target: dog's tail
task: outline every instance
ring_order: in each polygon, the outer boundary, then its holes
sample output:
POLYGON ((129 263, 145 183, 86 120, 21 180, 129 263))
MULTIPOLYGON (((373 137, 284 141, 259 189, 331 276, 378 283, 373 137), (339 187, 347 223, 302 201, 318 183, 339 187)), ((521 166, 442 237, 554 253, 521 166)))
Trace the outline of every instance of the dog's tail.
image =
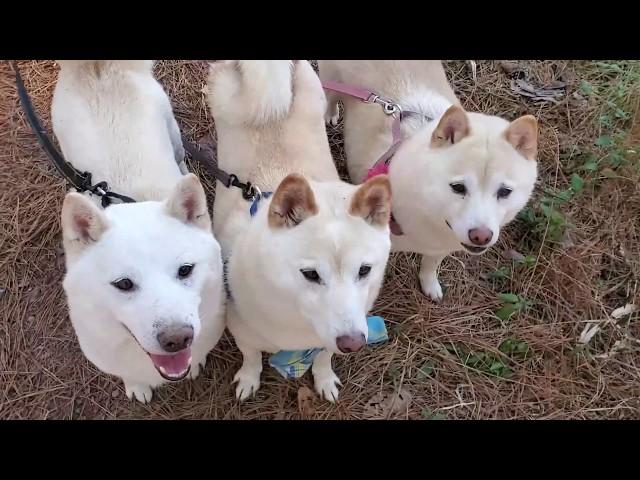
POLYGON ((285 60, 245 60, 241 61, 222 61, 210 64, 210 69, 208 81, 208 102, 215 120, 221 120, 230 124, 245 124, 257 126, 284 119, 288 114, 292 104, 293 92, 292 82, 293 62, 285 60))
POLYGON ((99 74, 107 69, 115 69, 125 71, 123 70, 151 71, 153 67, 153 60, 57 60, 56 63, 58 63, 62 69, 68 70, 77 69, 89 70, 99 74))

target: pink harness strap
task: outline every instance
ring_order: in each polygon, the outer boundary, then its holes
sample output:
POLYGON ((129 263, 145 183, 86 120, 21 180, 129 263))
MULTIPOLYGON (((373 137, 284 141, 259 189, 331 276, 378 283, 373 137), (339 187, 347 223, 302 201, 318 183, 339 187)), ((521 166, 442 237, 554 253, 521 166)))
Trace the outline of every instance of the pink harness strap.
MULTIPOLYGON (((403 111, 398 104, 382 98, 374 92, 368 89, 333 81, 326 81, 321 83, 324 89, 335 91, 359 99, 365 103, 376 103, 381 105, 385 114, 393 116, 392 131, 392 144, 388 150, 380 157, 368 171, 366 176, 365 181, 375 176, 383 174, 388 174, 390 162, 392 158, 404 139, 401 130, 401 123, 403 116, 412 115, 425 116, 419 112, 403 111)), ((391 216, 389 224, 391 232, 395 235, 403 235, 403 231, 391 212, 391 216)))
POLYGON ((324 89, 330 90, 345 94, 359 99, 367 103, 373 103, 373 97, 377 95, 373 92, 367 89, 334 81, 328 80, 321 83, 324 89))
POLYGON ((411 115, 425 116, 419 112, 403 111, 399 104, 383 98, 372 90, 335 81, 323 81, 322 85, 324 89, 330 90, 350 96, 359 99, 365 103, 375 103, 381 105, 385 114, 393 116, 392 131, 392 144, 388 150, 381 156, 369 170, 366 177, 368 179, 376 175, 388 173, 388 167, 391 159, 399 147, 404 138, 401 131, 401 122, 404 116, 411 115))

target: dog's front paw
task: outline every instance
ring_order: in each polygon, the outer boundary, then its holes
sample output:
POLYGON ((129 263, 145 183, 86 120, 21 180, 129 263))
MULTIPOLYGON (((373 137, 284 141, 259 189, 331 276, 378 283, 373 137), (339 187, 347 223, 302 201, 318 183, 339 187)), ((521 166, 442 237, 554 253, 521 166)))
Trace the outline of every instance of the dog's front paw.
POLYGON ((423 293, 433 301, 437 303, 441 302, 443 298, 443 292, 440 283, 436 277, 432 275, 426 276, 420 276, 421 290, 422 288, 423 293))
POLYGON ((193 363, 192 362, 191 368, 189 374, 189 379, 194 380, 198 377, 200 373, 202 368, 204 368, 204 366, 197 362, 193 363))
POLYGON ((136 384, 132 384, 125 382, 125 391, 127 396, 131 401, 135 396, 135 399, 144 404, 145 404, 151 401, 153 394, 151 387, 148 385, 136 384))
POLYGON ((330 402, 334 403, 338 398, 339 392, 337 386, 342 385, 339 379, 332 370, 320 373, 314 373, 314 380, 315 388, 321 398, 324 398, 330 402))
POLYGON ((260 372, 243 366, 234 376, 233 383, 238 383, 236 390, 236 398, 242 401, 246 400, 249 396, 254 396, 260 386, 260 372))

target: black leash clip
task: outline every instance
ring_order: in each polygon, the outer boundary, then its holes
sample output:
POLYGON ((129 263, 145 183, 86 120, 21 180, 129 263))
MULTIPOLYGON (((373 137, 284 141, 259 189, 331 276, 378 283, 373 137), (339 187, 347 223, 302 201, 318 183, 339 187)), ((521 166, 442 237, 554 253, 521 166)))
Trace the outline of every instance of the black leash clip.
POLYGON ((243 199, 249 201, 255 199, 257 192, 257 187, 253 186, 250 182, 244 183, 240 182, 235 174, 230 174, 227 182, 225 186, 228 188, 232 186, 241 189, 243 199))

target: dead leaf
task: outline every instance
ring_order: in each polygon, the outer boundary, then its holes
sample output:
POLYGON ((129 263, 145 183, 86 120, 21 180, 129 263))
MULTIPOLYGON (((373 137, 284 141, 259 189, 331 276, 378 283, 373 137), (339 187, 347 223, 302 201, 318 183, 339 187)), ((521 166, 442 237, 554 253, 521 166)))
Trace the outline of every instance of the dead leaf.
POLYGON ((511 76, 518 78, 522 78, 525 76, 526 72, 525 68, 517 61, 499 61, 498 66, 506 75, 511 76))
POLYGON ((548 87, 538 87, 523 79, 511 79, 511 90, 523 96, 529 97, 535 101, 551 102, 556 104, 559 103, 558 98, 564 96, 566 84, 560 81, 552 81, 548 87))
POLYGON ((638 310, 638 306, 634 304, 630 303, 627 303, 624 307, 620 307, 614 310, 611 315, 616 320, 621 318, 624 316, 629 315, 633 313, 638 310))
POLYGON ((575 246, 575 244, 570 233, 569 234, 569 230, 565 230, 561 242, 562 248, 566 250, 575 246))
POLYGON ((571 86, 575 85, 578 81, 578 77, 576 73, 570 68, 567 68, 563 69, 559 76, 560 79, 565 82, 567 86, 571 86))
POLYGON ((477 81, 477 65, 476 61, 472 60, 469 60, 468 62, 471 70, 472 76, 474 83, 477 81))
POLYGON ((590 341, 600 329, 600 325, 598 324, 588 323, 584 328, 580 335, 578 339, 578 343, 585 345, 589 343, 590 341))
POLYGON ((566 82, 557 79, 549 82, 549 83, 543 86, 546 88, 555 90, 562 89, 566 88, 566 82))
POLYGON ((370 419, 387 419, 399 414, 406 414, 412 398, 411 393, 402 387, 398 392, 380 393, 373 396, 366 404, 364 412, 364 417, 370 419))
POLYGON ((315 414, 315 408, 314 404, 315 396, 314 392, 306 386, 301 386, 298 391, 298 408, 301 415, 303 419, 307 419, 312 418, 315 414))
POLYGON ((582 96, 579 92, 575 91, 572 95, 572 103, 576 106, 580 108, 584 108, 588 107, 588 100, 582 96))
POLYGON ((602 354, 596 355, 595 358, 603 359, 607 359, 612 357, 618 353, 625 350, 629 347, 627 339, 622 340, 617 340, 612 347, 609 352, 602 354))
POLYGON ((525 255, 513 249, 511 249, 507 251, 505 255, 507 259, 512 260, 518 262, 523 262, 525 259, 525 255))

